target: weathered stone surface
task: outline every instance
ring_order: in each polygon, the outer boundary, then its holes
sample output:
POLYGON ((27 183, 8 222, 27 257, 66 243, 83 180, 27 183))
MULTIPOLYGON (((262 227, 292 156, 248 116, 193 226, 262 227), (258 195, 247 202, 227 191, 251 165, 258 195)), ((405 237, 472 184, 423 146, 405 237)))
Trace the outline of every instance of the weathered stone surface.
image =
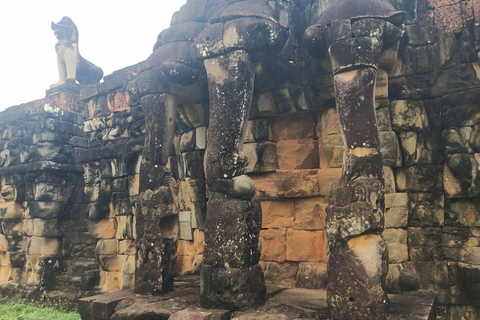
POLYGON ((326 235, 324 231, 305 231, 290 229, 287 230, 286 247, 286 259, 289 261, 313 261, 315 262, 326 261, 326 235))
POLYGON ((100 239, 111 239, 115 238, 116 234, 117 225, 117 221, 114 217, 113 219, 91 220, 86 220, 86 225, 89 231, 95 238, 100 239))
POLYGON ((281 140, 277 142, 278 163, 278 167, 280 170, 303 169, 312 169, 319 168, 319 162, 318 145, 315 140, 281 140))
POLYGON ((287 200, 263 201, 261 202, 262 210, 262 228, 285 228, 292 227, 294 223, 295 215, 295 205, 293 200, 287 200))
POLYGON ((386 209, 385 214, 385 228, 407 228, 409 209, 409 198, 407 193, 385 193, 385 205, 386 209))
POLYGON ((211 193, 207 209, 207 219, 205 223, 205 236, 204 263, 210 266, 219 267, 229 266, 233 268, 244 268, 252 266, 258 263, 260 254, 258 250, 258 236, 261 226, 261 213, 260 203, 255 199, 249 201, 237 199, 218 193, 211 193), (228 211, 228 215, 224 214, 228 211))
POLYGON ((317 177, 317 170, 297 170, 293 171, 278 171, 275 173, 256 176, 252 177, 255 184, 258 198, 262 200, 270 199, 296 197, 306 197, 319 195, 320 191, 319 183, 317 177))
POLYGON ((408 257, 407 234, 407 230, 403 229, 387 229, 383 231, 383 235, 387 244, 389 259, 388 263, 399 263, 407 261, 409 256, 408 257))
POLYGON ((296 275, 296 287, 311 289, 322 289, 326 288, 327 278, 327 267, 326 263, 322 262, 318 263, 312 262, 301 262, 299 265, 297 274, 296 275))
POLYGON ((277 144, 270 142, 262 142, 260 143, 250 143, 244 144, 243 149, 244 154, 248 157, 248 164, 246 168, 246 173, 271 172, 276 170, 279 168, 277 152, 277 144))
POLYGON ((442 240, 441 233, 441 228, 437 228, 431 227, 427 228, 410 227, 408 230, 408 240, 409 256, 410 260, 414 261, 423 262, 434 261, 438 260, 442 257, 441 244, 442 240))
POLYGON ((294 229, 305 230, 325 230, 325 215, 326 217, 325 208, 327 205, 325 199, 317 197, 313 198, 303 198, 295 199, 295 219, 293 225, 294 229))
POLYGON ((315 127, 312 116, 306 114, 304 115, 299 115, 287 117, 282 117, 275 120, 272 125, 271 130, 271 136, 274 141, 285 140, 312 139, 314 139, 314 133, 315 127))
POLYGON ((57 255, 61 253, 61 244, 59 238, 50 237, 48 238, 42 237, 38 237, 34 236, 29 239, 26 246, 26 251, 28 255, 57 255))
POLYGON ((104 320, 105 319, 110 319, 114 312, 116 306, 123 300, 133 295, 133 292, 129 290, 123 290, 118 292, 103 294, 81 299, 79 301, 79 312, 82 317, 86 319, 91 319, 95 318, 104 320))
POLYGON ((233 310, 238 309, 242 310, 248 308, 249 306, 261 304, 264 300, 266 289, 263 279, 263 272, 258 264, 251 267, 243 268, 217 268, 206 265, 202 265, 202 270, 201 277, 203 294, 201 296, 201 305, 208 308, 219 308, 233 310))
POLYGON ((444 197, 443 193, 413 193, 409 195, 410 200, 409 203, 409 226, 416 227, 426 227, 443 226, 444 220, 444 197))
POLYGON ((430 165, 426 166, 414 166, 407 168, 402 168, 395 170, 397 190, 403 192, 428 192, 437 191, 441 190, 443 183, 441 173, 441 167, 437 165, 430 165))
POLYGON ((262 230, 260 233, 262 250, 261 257, 261 261, 273 261, 282 262, 286 260, 286 239, 287 229, 274 229, 262 230))
POLYGON ((226 320, 230 318, 230 312, 223 310, 209 310, 203 309, 187 308, 187 309, 177 312, 171 315, 168 319, 171 320, 226 320))
POLYGON ((396 100, 392 102, 391 110, 392 114, 392 123, 394 131, 423 131, 428 130, 429 124, 428 117, 423 104, 415 101, 396 100))
POLYGON ((265 265, 263 267, 265 278, 266 283, 277 284, 289 287, 295 287, 295 280, 298 269, 298 264, 293 262, 277 262, 267 261, 261 264, 265 265))

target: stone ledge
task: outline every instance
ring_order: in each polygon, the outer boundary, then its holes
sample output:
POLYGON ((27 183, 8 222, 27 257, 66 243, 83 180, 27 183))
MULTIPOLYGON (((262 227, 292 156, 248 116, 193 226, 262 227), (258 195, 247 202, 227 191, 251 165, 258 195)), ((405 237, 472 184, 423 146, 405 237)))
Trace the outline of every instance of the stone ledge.
MULTIPOLYGON (((212 309, 208 310, 200 307, 200 294, 198 276, 185 276, 177 279, 174 291, 161 296, 147 296, 128 294, 128 291, 119 291, 123 294, 117 293, 124 299, 117 307, 111 319, 116 320, 154 319, 175 320, 181 319, 216 320, 225 320, 230 319, 240 320, 303 319, 309 319, 326 320, 330 318, 326 300, 326 291, 296 288, 292 289, 276 285, 269 285, 267 291, 267 300, 264 306, 250 310, 232 313, 226 310, 212 309)), ((419 291, 396 295, 389 295, 390 301, 390 314, 387 320, 435 320, 435 298, 434 293, 419 291)), ((83 299, 81 301, 95 298, 98 303, 107 303, 102 301, 110 301, 110 298, 96 298, 113 294, 109 294, 83 299)), ((82 312, 82 320, 101 320, 110 318, 98 318, 99 313, 95 313, 96 318, 85 317, 82 312)), ((83 305, 79 304, 81 311, 83 305)))
POLYGON ((83 166, 76 164, 72 164, 58 163, 51 161, 42 161, 40 162, 29 163, 7 167, 0 168, 0 175, 7 174, 14 174, 28 172, 36 171, 53 170, 69 172, 84 172, 83 166))
POLYGON ((85 298, 80 299, 78 303, 78 312, 80 313, 83 320, 108 320, 113 314, 117 305, 122 301, 128 297, 133 296, 133 290, 122 290, 120 291, 97 295, 85 298))
POLYGON ((436 301, 434 293, 425 291, 418 291, 401 294, 389 295, 390 301, 390 314, 387 320, 435 320, 435 309, 436 301))

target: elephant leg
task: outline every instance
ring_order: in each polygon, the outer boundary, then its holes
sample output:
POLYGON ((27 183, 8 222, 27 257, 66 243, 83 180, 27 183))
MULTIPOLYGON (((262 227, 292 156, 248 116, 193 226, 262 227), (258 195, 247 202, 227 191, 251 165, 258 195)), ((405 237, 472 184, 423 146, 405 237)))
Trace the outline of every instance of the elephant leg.
POLYGON ((327 231, 329 252, 328 269, 328 299, 333 319, 365 319, 386 319, 388 300, 384 290, 387 271, 388 270, 386 244, 381 233, 384 227, 384 181, 378 129, 376 121, 374 100, 376 72, 376 68, 363 68, 337 73, 334 77, 338 111, 346 149, 342 177, 331 186, 330 193, 330 202, 327 208, 327 231))
POLYGON ((175 119, 177 103, 176 97, 170 94, 142 96, 141 103, 145 117, 146 136, 141 165, 140 186, 136 218, 136 228, 137 232, 136 249, 135 293, 142 294, 162 294, 173 290, 174 268, 176 253, 178 226, 178 214, 175 204, 176 190, 174 180, 166 166, 171 150, 175 127, 175 119))
POLYGON ((266 290, 263 273, 259 264, 260 251, 258 245, 261 222, 261 210, 259 202, 254 196, 254 185, 251 179, 243 173, 247 162, 241 154, 246 122, 248 118, 252 96, 255 71, 248 54, 241 49, 227 54, 205 60, 205 65, 209 82, 210 112, 206 158, 206 177, 208 187, 211 193, 207 206, 207 215, 205 225, 205 237, 204 260, 201 272, 201 305, 207 308, 221 308, 233 310, 245 309, 264 303, 266 290))

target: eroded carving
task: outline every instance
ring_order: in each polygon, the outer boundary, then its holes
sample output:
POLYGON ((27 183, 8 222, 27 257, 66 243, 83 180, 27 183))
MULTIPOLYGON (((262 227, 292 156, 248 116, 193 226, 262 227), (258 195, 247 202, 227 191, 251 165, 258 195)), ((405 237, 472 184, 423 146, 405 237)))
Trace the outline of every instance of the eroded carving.
POLYGON ((382 234, 384 227, 384 180, 378 128, 375 113, 375 82, 380 58, 383 51, 391 49, 395 50, 401 35, 405 13, 397 11, 384 2, 372 0, 361 1, 341 0, 329 6, 321 15, 318 22, 306 30, 305 37, 310 54, 319 59, 325 59, 328 52, 334 75, 335 99, 345 146, 344 162, 342 177, 331 186, 329 204, 327 208, 328 266, 328 302, 334 319, 386 319, 388 311, 388 299, 385 290, 385 281, 388 267, 386 244, 382 234))

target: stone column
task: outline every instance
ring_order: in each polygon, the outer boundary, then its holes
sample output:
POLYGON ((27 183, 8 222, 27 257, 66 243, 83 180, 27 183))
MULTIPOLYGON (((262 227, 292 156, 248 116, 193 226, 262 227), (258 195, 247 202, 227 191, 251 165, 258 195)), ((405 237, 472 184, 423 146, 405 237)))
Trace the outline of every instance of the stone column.
POLYGON ((378 64, 383 50, 391 48, 398 40, 402 31, 392 23, 402 24, 402 16, 392 8, 375 0, 367 0, 358 4, 352 0, 343 0, 330 6, 321 16, 318 24, 311 27, 306 31, 305 38, 311 54, 318 58, 324 58, 327 48, 333 71, 336 102, 345 148, 342 177, 331 186, 327 211, 328 269, 327 299, 333 319, 379 320, 388 318, 388 298, 385 292, 385 281, 388 268, 386 244, 382 234, 384 227, 384 178, 379 136, 375 112, 375 87, 378 64))
POLYGON ((175 207, 176 187, 175 182, 167 165, 174 135, 177 102, 175 96, 170 94, 159 94, 142 96, 141 103, 145 118, 146 134, 140 172, 139 209, 136 215, 136 253, 135 292, 141 294, 162 294, 173 290, 174 270, 177 243, 178 223, 178 213, 175 207))
POLYGON ((246 121, 248 117, 252 98, 254 78, 254 67, 246 51, 239 50, 204 61, 208 77, 210 101, 210 117, 206 157, 206 177, 210 195, 207 207, 207 215, 205 223, 205 237, 204 260, 201 272, 201 305, 206 308, 245 309, 264 302, 266 289, 262 270, 259 264, 260 251, 258 245, 261 222, 261 210, 259 201, 254 197, 254 183, 245 173, 246 159, 241 153, 246 121))

